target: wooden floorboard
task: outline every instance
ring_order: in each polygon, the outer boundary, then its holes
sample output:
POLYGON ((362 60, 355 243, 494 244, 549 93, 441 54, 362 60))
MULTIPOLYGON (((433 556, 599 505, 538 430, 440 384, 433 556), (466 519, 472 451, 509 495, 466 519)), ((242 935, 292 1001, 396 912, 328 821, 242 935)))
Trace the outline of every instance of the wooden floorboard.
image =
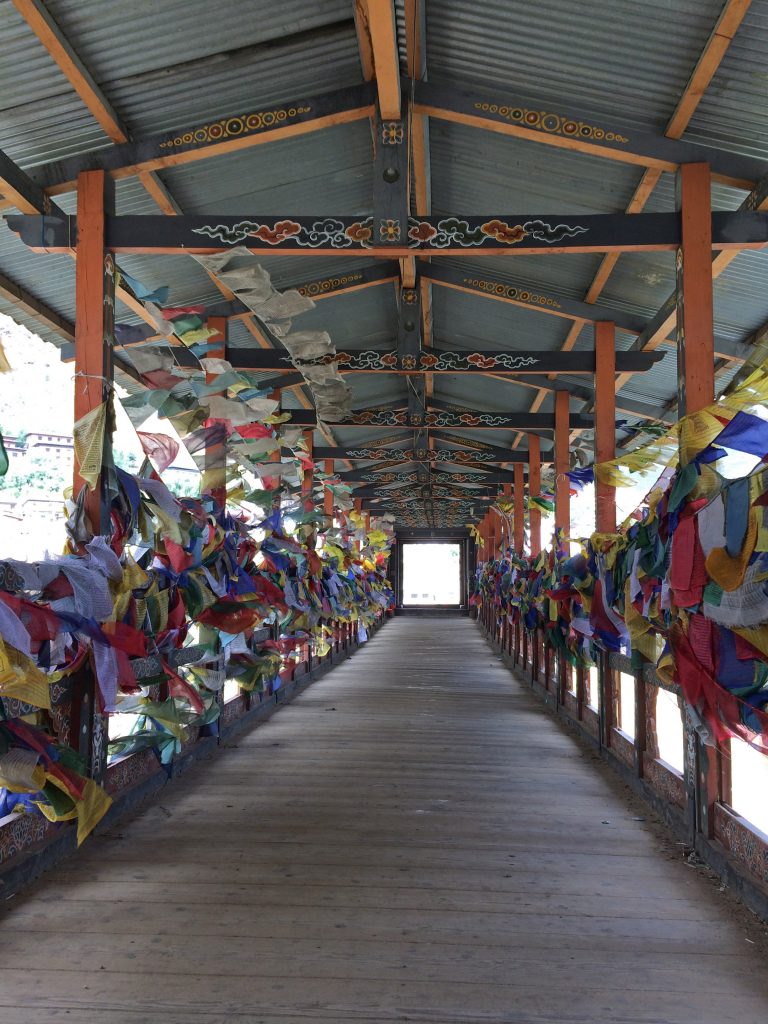
POLYGON ((563 731, 522 683, 503 667, 468 619, 405 617, 393 620, 361 650, 264 724, 190 771, 129 821, 90 841, 78 855, 27 892, 5 900, 0 919, 0 1024, 145 1024, 359 1024, 754 1024, 768 1019, 765 931, 716 885, 705 870, 686 864, 679 846, 592 753, 563 731))

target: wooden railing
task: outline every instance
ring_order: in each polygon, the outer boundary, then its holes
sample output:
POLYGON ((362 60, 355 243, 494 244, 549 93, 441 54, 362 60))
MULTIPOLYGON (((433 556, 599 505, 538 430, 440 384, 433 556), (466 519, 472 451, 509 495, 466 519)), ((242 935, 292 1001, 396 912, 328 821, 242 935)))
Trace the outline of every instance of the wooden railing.
POLYGON ((675 694, 684 714, 678 687, 659 678, 652 664, 635 651, 630 657, 604 651, 597 659, 596 693, 590 693, 588 670, 582 666, 574 667, 545 644, 539 629, 531 631, 510 621, 506 613, 485 596, 477 608, 477 618, 488 638, 508 666, 529 683, 533 691, 611 763, 677 833, 687 854, 701 858, 735 889, 755 912, 768 919, 768 837, 731 807, 730 751, 722 746, 711 748, 713 764, 697 764, 695 751, 686 744, 684 772, 678 771, 660 757, 656 719, 656 702, 659 691, 665 689, 675 694), (622 718, 620 672, 633 678, 634 737, 620 728, 622 718), (696 775, 706 771, 708 786, 696 785, 696 775))

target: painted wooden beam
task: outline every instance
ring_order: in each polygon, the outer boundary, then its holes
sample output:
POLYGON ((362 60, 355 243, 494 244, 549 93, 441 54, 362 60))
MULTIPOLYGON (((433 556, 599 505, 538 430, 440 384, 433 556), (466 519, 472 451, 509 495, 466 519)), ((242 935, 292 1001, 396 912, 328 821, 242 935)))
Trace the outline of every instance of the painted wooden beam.
POLYGON ((410 127, 406 109, 394 116, 377 113, 372 122, 374 149, 373 174, 373 196, 372 241, 380 248, 400 249, 407 239, 410 187, 409 135, 410 127))
MULTIPOLYGON (((342 421, 331 421, 330 425, 336 427, 401 427, 407 429, 430 427, 458 428, 471 430, 512 429, 555 431, 555 415, 546 413, 520 413, 502 414, 469 410, 461 412, 430 410, 421 413, 404 410, 377 407, 354 411, 350 417, 342 421)), ((291 412, 291 423, 295 425, 310 426, 318 423, 315 410, 282 410, 291 412)), ((570 429, 590 429, 595 422, 592 414, 570 413, 570 429)))
MULTIPOLYGON (((516 478, 512 471, 492 469, 487 466, 477 466, 470 472, 443 467, 438 471, 432 470, 431 479, 434 483, 447 485, 464 484, 470 490, 475 487, 482 488, 488 485, 511 482, 516 478)), ((345 481, 358 482, 365 482, 373 484, 400 483, 417 483, 416 471, 405 472, 372 466, 365 469, 356 469, 340 473, 340 478, 345 481)))
MULTIPOLYGON (((420 355, 398 357, 396 350, 340 350, 333 356, 317 363, 336 363, 341 373, 369 373, 418 374, 426 371, 440 373, 546 374, 551 372, 575 374, 593 374, 595 369, 595 350, 563 353, 558 351, 448 351, 432 349, 422 351, 420 355)), ((229 348, 226 356, 236 369, 264 371, 285 371, 291 364, 289 354, 281 349, 265 350, 246 348, 229 348)), ((617 352, 617 369, 636 372, 648 369, 664 355, 660 352, 642 353, 617 352)))
POLYGON ((463 272, 455 268, 433 263, 422 268, 422 277, 438 285, 567 319, 582 319, 586 321, 612 320, 625 331, 638 335, 646 327, 646 320, 633 314, 552 294, 522 284, 516 285, 483 275, 463 272))
POLYGON ((490 464, 488 463, 527 461, 528 453, 522 450, 504 450, 500 453, 496 450, 464 451, 445 448, 437 449, 389 448, 370 445, 335 447, 316 447, 315 452, 316 458, 329 460, 346 459, 351 461, 362 460, 381 462, 448 462, 458 464, 490 464))
POLYGON ((328 277, 315 278, 302 283, 288 286, 296 290, 302 295, 317 301, 330 297, 352 293, 370 287, 386 284, 399 279, 399 262, 382 260, 372 266, 328 277))
POLYGON ((375 92, 369 84, 350 87, 239 113, 235 116, 214 119, 176 130, 159 133, 140 140, 121 144, 38 166, 29 172, 33 180, 51 195, 71 191, 78 173, 84 167, 99 167, 118 179, 165 168, 179 166, 282 139, 302 135, 336 125, 362 120, 374 113, 375 92))
POLYGON ((751 189, 764 172, 764 163, 755 158, 641 131, 620 123, 604 121, 590 113, 570 108, 548 108, 529 98, 440 83, 416 82, 414 86, 414 111, 432 117, 608 159, 674 173, 681 164, 709 160, 715 180, 741 189, 751 189))
MULTIPOLYGON (((400 247, 381 246, 376 239, 372 217, 314 217, 226 215, 188 215, 173 218, 160 215, 113 217, 107 221, 107 248, 116 253, 184 253, 202 254, 226 251, 241 244, 257 255, 285 252, 306 255, 323 255, 358 252, 371 256, 398 257, 416 252, 438 255, 513 255, 619 251, 674 251, 680 244, 680 219, 675 213, 632 214, 608 214, 573 216, 516 214, 447 216, 409 219, 408 237, 400 247)), ((12 215, 4 218, 26 245, 37 251, 68 252, 77 234, 77 217, 12 215)), ((761 212, 713 212, 712 216, 712 249, 762 248, 768 241, 768 218, 761 212)))

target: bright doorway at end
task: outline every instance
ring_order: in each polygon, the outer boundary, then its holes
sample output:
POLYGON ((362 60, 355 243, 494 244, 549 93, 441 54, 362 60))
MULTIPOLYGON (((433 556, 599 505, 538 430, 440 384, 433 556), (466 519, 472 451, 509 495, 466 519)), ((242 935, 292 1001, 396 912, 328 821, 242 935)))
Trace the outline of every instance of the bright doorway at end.
POLYGON ((460 543, 404 543, 403 548, 403 574, 402 605, 461 605, 460 543))

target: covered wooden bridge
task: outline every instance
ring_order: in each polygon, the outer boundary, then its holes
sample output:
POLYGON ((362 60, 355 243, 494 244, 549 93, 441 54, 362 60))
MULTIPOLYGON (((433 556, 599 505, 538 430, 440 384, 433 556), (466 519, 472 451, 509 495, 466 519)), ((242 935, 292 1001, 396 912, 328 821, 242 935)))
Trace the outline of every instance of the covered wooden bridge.
POLYGON ((19 360, 0 350, 0 1022, 393 1022, 476 1024, 745 1024, 765 1020, 768 901, 768 258, 768 108, 763 67, 768 41, 768 0, 583 1, 397 0, 155 0, 0 0, 0 311, 56 348, 72 375, 74 482, 65 504, 67 551, 24 561, 16 548, 19 513, 3 503, 3 480, 46 393, 29 394, 29 424, 7 425, 19 360), (182 456, 194 465, 195 493, 174 494, 168 473, 182 456), (120 454, 118 408, 145 457, 138 468, 120 454))

